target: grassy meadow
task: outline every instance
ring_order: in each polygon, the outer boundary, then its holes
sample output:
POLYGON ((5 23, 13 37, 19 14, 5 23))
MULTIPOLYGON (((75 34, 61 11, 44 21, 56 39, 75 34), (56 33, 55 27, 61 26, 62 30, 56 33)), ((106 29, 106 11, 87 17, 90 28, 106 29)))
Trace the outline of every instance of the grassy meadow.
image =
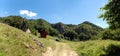
MULTIPOLYGON (((52 46, 50 47, 55 48, 55 43, 54 45, 55 42, 49 39, 47 39, 39 38, 33 35, 29 34, 26 33, 21 30, 18 29, 7 25, 5 24, 0 23, 0 56, 42 56, 42 53, 46 51, 46 47, 48 46, 52 46), (37 45, 33 39, 35 39, 33 38, 38 39, 38 41, 43 43, 44 45, 44 47, 41 47, 37 45)), ((48 37, 52 38, 49 36, 48 36, 48 37)))
POLYGON ((78 56, 119 56, 120 54, 118 54, 120 50, 120 42, 119 41, 107 40, 88 40, 90 41, 86 41, 74 42, 67 41, 69 42, 67 42, 71 47, 72 48, 80 55, 78 56))

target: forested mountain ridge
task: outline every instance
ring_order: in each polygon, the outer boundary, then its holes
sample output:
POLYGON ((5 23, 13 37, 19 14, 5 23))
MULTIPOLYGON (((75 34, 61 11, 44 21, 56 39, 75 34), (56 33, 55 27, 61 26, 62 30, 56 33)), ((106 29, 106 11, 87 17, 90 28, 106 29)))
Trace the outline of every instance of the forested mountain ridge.
POLYGON ((82 23, 77 25, 71 24, 65 24, 60 22, 53 24, 50 23, 45 20, 40 18, 41 19, 27 19, 20 16, 8 16, 6 17, 1 17, 0 22, 5 23, 12 26, 22 30, 24 31, 29 28, 31 30, 32 34, 37 35, 37 33, 38 33, 43 29, 45 29, 48 34, 49 35, 53 36, 57 36, 61 38, 73 41, 88 40, 92 38, 92 36, 96 35, 104 29, 100 27, 87 21, 86 21, 82 23))
POLYGON ((78 40, 76 41, 83 40, 87 40, 91 38, 92 36, 96 35, 100 32, 103 31, 103 28, 100 27, 94 24, 87 21, 86 21, 82 23, 77 25, 69 24, 64 24, 60 22, 55 24, 54 23, 54 28, 58 30, 60 33, 64 35, 65 39, 74 40, 78 40), (69 37, 69 38, 68 39, 68 37, 69 37))

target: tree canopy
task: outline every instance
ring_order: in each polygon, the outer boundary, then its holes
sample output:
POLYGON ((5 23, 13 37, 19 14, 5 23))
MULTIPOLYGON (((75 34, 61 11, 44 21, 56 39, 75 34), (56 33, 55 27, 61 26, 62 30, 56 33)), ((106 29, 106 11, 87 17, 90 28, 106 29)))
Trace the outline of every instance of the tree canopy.
POLYGON ((100 9, 103 11, 103 15, 102 13, 99 17, 104 19, 105 20, 106 20, 112 30, 113 29, 120 28, 120 0, 109 0, 108 4, 107 4, 102 8, 100 9))

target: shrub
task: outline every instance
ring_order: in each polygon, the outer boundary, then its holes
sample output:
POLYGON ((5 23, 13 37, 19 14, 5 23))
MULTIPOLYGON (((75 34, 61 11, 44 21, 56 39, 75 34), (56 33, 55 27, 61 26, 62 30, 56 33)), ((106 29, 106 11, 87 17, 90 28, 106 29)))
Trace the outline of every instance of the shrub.
POLYGON ((102 38, 100 39, 107 39, 116 40, 120 40, 120 29, 113 30, 109 29, 108 29, 102 32, 102 38))
POLYGON ((120 52, 119 54, 120 50, 120 46, 118 45, 111 44, 111 46, 110 44, 106 50, 105 49, 105 54, 101 55, 102 56, 120 56, 120 52))

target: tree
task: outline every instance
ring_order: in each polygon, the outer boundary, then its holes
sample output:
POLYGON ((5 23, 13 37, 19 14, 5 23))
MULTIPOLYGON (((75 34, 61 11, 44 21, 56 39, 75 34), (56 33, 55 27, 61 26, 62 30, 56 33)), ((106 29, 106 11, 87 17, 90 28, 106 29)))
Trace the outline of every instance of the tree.
POLYGON ((53 27, 58 30, 61 34, 64 33, 65 29, 64 31, 64 24, 60 22, 55 24, 54 23, 53 27))
POLYGON ((1 20, 2 22, 14 27, 19 28, 17 29, 22 29, 24 32, 28 27, 27 19, 23 18, 20 16, 6 16, 8 17, 3 17, 1 20))
POLYGON ((71 30, 66 31, 64 32, 64 36, 68 38, 67 39, 72 41, 76 39, 78 35, 75 31, 71 30))
POLYGON ((115 34, 113 34, 113 31, 109 29, 105 29, 102 33, 102 39, 113 39, 115 34))
POLYGON ((99 16, 99 17, 104 19, 105 20, 106 20, 112 30, 113 29, 120 28, 120 0, 109 0, 108 4, 107 4, 102 8, 101 9, 104 13, 99 16))
POLYGON ((79 36, 79 40, 81 41, 90 39, 89 38, 89 36, 83 33, 82 32, 79 36))

